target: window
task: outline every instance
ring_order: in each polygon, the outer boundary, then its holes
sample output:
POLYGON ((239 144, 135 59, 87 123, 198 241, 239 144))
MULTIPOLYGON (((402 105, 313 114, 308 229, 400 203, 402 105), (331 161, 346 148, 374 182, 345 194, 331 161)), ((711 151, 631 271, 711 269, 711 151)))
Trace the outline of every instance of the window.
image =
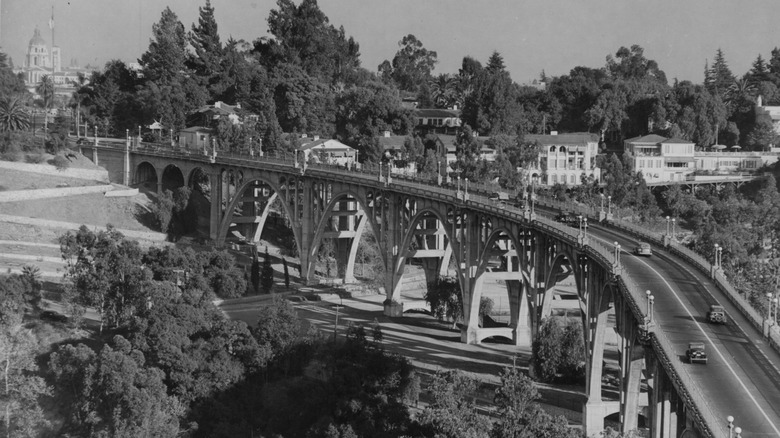
POLYGON ((574 185, 576 183, 576 179, 575 175, 570 175, 570 184, 574 185))
POLYGON ((560 152, 566 152, 566 150, 565 146, 561 146, 559 149, 560 152))
POLYGON ((556 148, 555 146, 551 146, 550 148, 550 152, 556 152, 556 148))
POLYGON ((551 184, 557 184, 557 175, 553 174, 550 178, 551 178, 551 184))

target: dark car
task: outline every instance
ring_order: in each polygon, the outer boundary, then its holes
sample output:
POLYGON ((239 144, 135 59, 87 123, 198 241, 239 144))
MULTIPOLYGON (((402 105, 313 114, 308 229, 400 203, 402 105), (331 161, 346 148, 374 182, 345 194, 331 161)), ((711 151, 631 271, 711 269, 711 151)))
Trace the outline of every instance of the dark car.
POLYGON ((703 342, 690 342, 686 355, 689 363, 701 363, 706 364, 708 359, 705 350, 705 346, 703 342))
POLYGON ((652 254, 652 249, 650 244, 645 242, 639 242, 638 246, 635 247, 634 252, 636 255, 651 256, 652 254))
POLYGON ((64 323, 68 321, 68 317, 62 314, 49 310, 41 312, 40 318, 43 319, 56 322, 60 322, 64 323))
POLYGON ((723 306, 717 305, 711 305, 710 309, 707 313, 707 321, 711 323, 726 324, 726 317, 725 310, 723 306))

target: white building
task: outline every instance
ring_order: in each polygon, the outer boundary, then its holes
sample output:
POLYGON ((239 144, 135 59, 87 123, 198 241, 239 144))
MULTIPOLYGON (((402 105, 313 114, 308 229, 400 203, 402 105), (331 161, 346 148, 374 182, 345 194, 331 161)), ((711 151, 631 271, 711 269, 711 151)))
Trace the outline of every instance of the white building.
POLYGON ((62 69, 61 52, 59 46, 53 46, 50 51, 46 41, 42 38, 40 30, 36 28, 33 36, 29 42, 27 52, 22 67, 14 69, 14 73, 22 75, 26 86, 30 92, 35 93, 35 89, 45 75, 51 76, 57 89, 57 94, 70 96, 79 80, 79 74, 89 77, 89 71, 72 66, 62 69))
POLYGON ((756 119, 762 115, 766 115, 771 119, 774 129, 777 134, 780 134, 780 106, 766 106, 762 104, 762 97, 759 95, 757 99, 755 113, 756 111, 756 119))
POLYGON ((624 151, 632 155, 634 171, 641 172, 646 182, 684 181, 687 175, 691 174, 696 170, 695 145, 692 141, 675 138, 667 138, 654 134, 636 137, 624 141, 624 151))
POLYGON ((357 150, 334 139, 321 139, 316 136, 310 139, 306 138, 301 139, 302 144, 298 148, 299 151, 303 152, 306 160, 308 161, 310 157, 314 162, 350 166, 357 162, 357 150))
POLYGON ((524 140, 538 143, 541 147, 539 158, 539 164, 535 170, 541 184, 554 185, 554 184, 579 185, 587 178, 600 179, 600 170, 596 165, 596 156, 598 152, 599 135, 590 133, 573 133, 559 134, 554 131, 548 135, 526 135, 524 140))

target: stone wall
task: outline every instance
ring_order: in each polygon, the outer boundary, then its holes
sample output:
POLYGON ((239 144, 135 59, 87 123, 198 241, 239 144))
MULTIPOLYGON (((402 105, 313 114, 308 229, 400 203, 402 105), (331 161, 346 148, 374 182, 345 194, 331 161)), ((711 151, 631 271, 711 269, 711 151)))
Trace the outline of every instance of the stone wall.
POLYGON ((100 185, 98 186, 70 187, 62 188, 40 189, 26 190, 6 191, 0 192, 0 203, 8 202, 25 201, 40 199, 55 198, 94 193, 104 193, 113 190, 115 186, 109 185, 100 185))
MULTIPOLYGON (((60 170, 49 164, 35 164, 4 161, 0 161, 0 168, 16 170, 26 172, 59 176, 104 182, 109 182, 109 172, 104 169, 93 169, 71 168, 60 170)), ((120 177, 119 182, 122 182, 120 177)))
MULTIPOLYGON (((103 148, 98 148, 98 160, 97 165, 103 168, 107 174, 108 181, 119 184, 123 184, 124 176, 124 150, 115 150, 103 148)), ((94 162, 93 157, 93 147, 88 145, 79 147, 79 149, 83 156, 94 162)))

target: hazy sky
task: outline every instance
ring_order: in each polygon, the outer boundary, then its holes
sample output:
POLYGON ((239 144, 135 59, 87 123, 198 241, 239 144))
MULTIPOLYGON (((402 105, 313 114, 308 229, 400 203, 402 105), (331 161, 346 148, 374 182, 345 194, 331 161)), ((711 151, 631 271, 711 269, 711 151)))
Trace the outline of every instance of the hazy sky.
MULTIPOLYGON (((744 74, 759 53, 768 58, 772 49, 780 44, 780 0, 774 0, 596 0, 320 0, 319 5, 334 26, 340 26, 360 44, 362 65, 373 72, 384 59, 392 59, 403 36, 412 32, 429 50, 437 51, 439 60, 434 73, 456 73, 464 56, 469 55, 484 63, 495 49, 501 53, 513 79, 522 83, 536 78, 543 69, 549 75, 566 75, 574 66, 602 67, 607 55, 616 52, 619 47, 638 44, 644 48, 646 57, 656 60, 668 77, 702 82, 705 59, 711 61, 717 49, 722 48, 733 73, 744 74)), ((26 47, 37 25, 47 43, 52 41, 48 23, 53 5, 55 13, 55 43, 61 47, 64 66, 74 57, 82 64, 103 65, 107 60, 117 58, 129 62, 134 61, 148 48, 152 24, 158 21, 165 6, 170 6, 189 31, 204 0, 0 0, 0 44, 18 66, 22 65, 26 47)), ((267 34, 267 18, 270 10, 276 7, 276 0, 211 0, 223 41, 229 36, 250 41, 267 34)))

